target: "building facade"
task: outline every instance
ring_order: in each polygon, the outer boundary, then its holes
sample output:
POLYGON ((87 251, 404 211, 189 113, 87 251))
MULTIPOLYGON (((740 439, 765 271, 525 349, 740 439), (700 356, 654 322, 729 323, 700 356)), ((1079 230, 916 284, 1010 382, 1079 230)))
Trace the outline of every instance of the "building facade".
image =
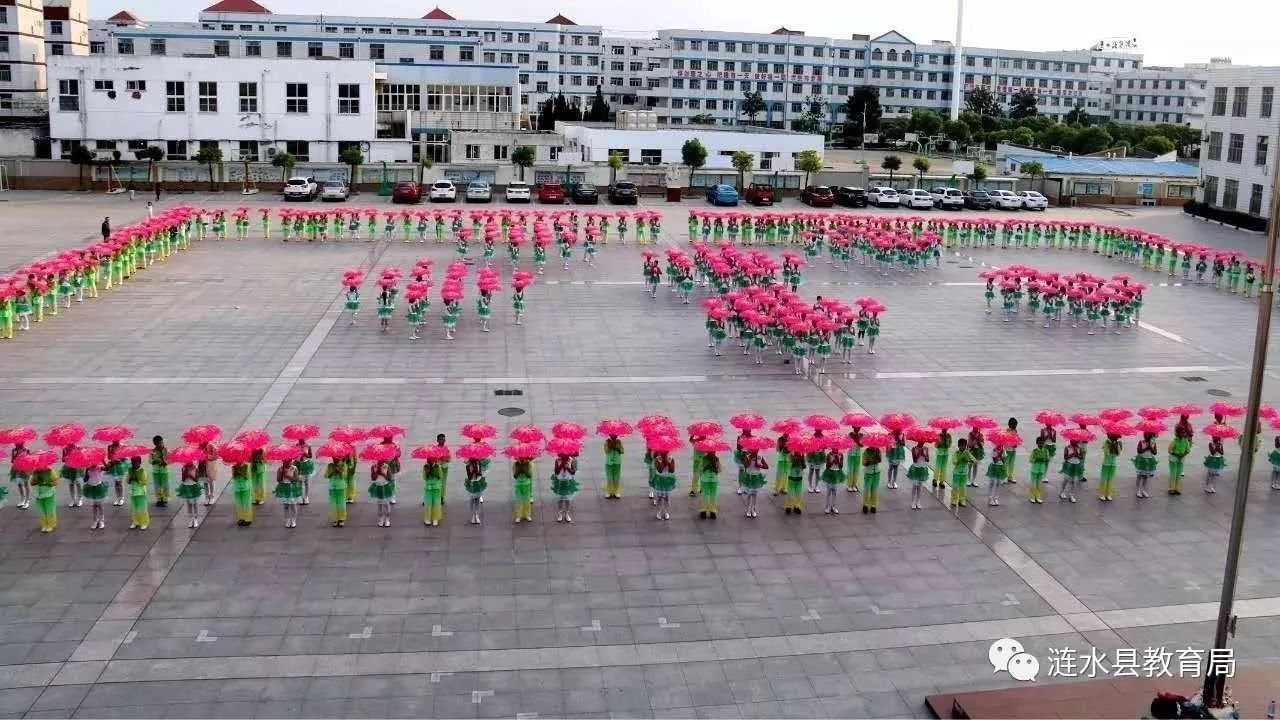
POLYGON ((1127 124, 1173 124, 1196 128, 1203 128, 1206 82, 1210 67, 1222 67, 1230 65, 1229 59, 1214 59, 1210 64, 1187 64, 1178 68, 1149 66, 1140 70, 1118 74, 1114 80, 1111 120, 1127 124))
POLYGON ((1275 106, 1276 87, 1280 87, 1280 67, 1231 66, 1210 68, 1207 79, 1204 141, 1201 147, 1199 200, 1212 206, 1262 217, 1269 217, 1275 158, 1274 146, 1280 133, 1280 117, 1275 106))
POLYGON ((30 119, 43 117, 47 111, 47 58, 51 56, 88 55, 88 34, 87 0, 0 0, 0 118, 30 119))

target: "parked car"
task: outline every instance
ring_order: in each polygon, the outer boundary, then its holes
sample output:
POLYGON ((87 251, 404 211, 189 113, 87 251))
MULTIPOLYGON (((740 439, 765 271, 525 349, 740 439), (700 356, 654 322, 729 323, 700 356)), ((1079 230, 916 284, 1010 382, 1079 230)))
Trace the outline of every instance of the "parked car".
POLYGON ((418 182, 404 181, 396 184, 393 189, 392 198, 392 203, 406 203, 415 204, 421 201, 422 197, 422 189, 418 182))
POLYGON ((751 183, 746 190, 743 198, 746 203, 757 206, 764 205, 773 205, 775 201, 775 197, 774 188, 769 183, 751 183))
POLYGON ((722 205, 737 206, 739 199, 738 193, 735 188, 726 184, 717 184, 708 188, 705 195, 707 201, 714 205, 722 205))
POLYGON ((1030 210, 1046 210, 1048 206, 1048 202, 1047 198, 1037 191, 1031 190, 1026 191, 1019 191, 1015 194, 1022 200, 1022 208, 1030 210))
POLYGON ((801 201, 804 203, 814 207, 830 207, 834 205, 835 199, 834 194, 828 186, 811 186, 805 187, 801 194, 801 201))
POLYGON ((531 200, 531 190, 529 184, 519 181, 510 183, 506 186, 504 194, 506 201, 510 203, 529 203, 531 200))
POLYGON ((988 190, 988 194, 991 198, 993 206, 1000 209, 1006 209, 1017 210, 1022 207, 1022 200, 1010 190, 988 190))
POLYGON ((433 202, 438 201, 455 202, 457 197, 457 190, 455 185, 449 181, 437 181, 431 185, 428 195, 429 200, 433 202))
POLYGON ((321 189, 320 198, 323 201, 346 201, 349 197, 350 191, 349 187, 345 181, 337 180, 332 180, 323 182, 321 189))
POLYGON ((981 190, 971 190, 963 193, 964 197, 964 207, 969 209, 982 210, 990 210, 993 206, 993 202, 987 191, 981 190))
POLYGON ((562 186, 557 182, 550 182, 539 185, 538 196, 539 202, 545 204, 563 204, 565 201, 565 193, 562 186))
POLYGON ((311 201, 319 195, 319 188, 315 179, 311 177, 299 177, 288 178, 283 189, 283 197, 284 201, 297 200, 311 201))
POLYGON ((492 197, 492 191, 490 186, 487 182, 479 181, 474 181, 468 184, 465 193, 465 201, 469 203, 472 202, 482 202, 487 203, 491 201, 492 197))
POLYGON ((846 207, 866 207, 868 203, 867 193, 863 188, 848 186, 838 187, 835 191, 835 202, 840 205, 846 207))
POLYGON ((880 186, 873 186, 866 193, 868 204, 877 207, 884 207, 888 206, 895 207, 899 206, 900 202, 899 195, 896 190, 890 187, 880 186))
POLYGON ((599 194, 596 186, 588 183, 578 183, 573 189, 571 195, 573 202, 579 204, 598 204, 599 200, 599 194))
POLYGON ((934 206, 941 209, 954 209, 958 210, 964 207, 964 195, 956 188, 936 187, 931 190, 930 193, 934 201, 934 206))
POLYGON ((899 193, 900 200, 900 204, 910 209, 934 209, 934 198, 928 191, 918 188, 914 188, 905 190, 899 193))
POLYGON ((617 181, 610 186, 608 192, 608 199, 613 204, 630 204, 634 205, 638 203, 638 188, 633 182, 623 181, 617 181))

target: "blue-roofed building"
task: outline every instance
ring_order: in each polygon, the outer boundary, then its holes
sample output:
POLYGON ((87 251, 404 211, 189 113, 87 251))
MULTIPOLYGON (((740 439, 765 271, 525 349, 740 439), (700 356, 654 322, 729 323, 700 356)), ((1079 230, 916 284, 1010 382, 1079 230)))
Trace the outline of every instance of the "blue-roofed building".
POLYGON ((1199 169, 1194 165, 1163 159, 1115 158, 1087 156, 1066 156, 1043 153, 1011 153, 997 159, 1000 169, 1010 174, 1027 177, 1022 167, 1028 162, 1037 162, 1043 167, 1044 177, 1034 179, 1034 187, 1057 204, 1180 205, 1192 197, 1198 182, 1199 169))

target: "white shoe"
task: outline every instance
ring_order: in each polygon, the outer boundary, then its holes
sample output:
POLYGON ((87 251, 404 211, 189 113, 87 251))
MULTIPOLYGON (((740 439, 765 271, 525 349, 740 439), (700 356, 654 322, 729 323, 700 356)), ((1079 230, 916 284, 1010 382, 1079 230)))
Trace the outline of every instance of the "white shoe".
POLYGON ((839 510, 837 508, 833 507, 831 510, 831 513, 834 514, 838 515, 839 514, 839 510))
POLYGON ((565 514, 565 521, 568 523, 573 523, 573 520, 571 516, 567 511, 565 514))
POLYGON ((83 498, 78 498, 75 503, 75 507, 82 507, 83 505, 83 498))

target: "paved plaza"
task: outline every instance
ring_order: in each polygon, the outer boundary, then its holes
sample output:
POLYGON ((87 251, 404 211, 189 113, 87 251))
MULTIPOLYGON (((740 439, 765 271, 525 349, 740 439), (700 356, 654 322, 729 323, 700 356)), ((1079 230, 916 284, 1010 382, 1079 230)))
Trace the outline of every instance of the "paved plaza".
MULTIPOLYGON (((839 516, 824 516, 814 494, 803 517, 783 515, 780 498, 762 496, 759 519, 747 520, 726 481, 717 522, 698 521, 695 500, 676 493, 670 522, 655 521, 644 492, 639 439, 628 442, 621 500, 604 500, 599 443, 586 446, 573 525, 556 523, 545 478, 538 478, 535 523, 512 525, 509 475, 496 460, 481 526, 468 525, 456 466, 442 526, 423 527, 415 473, 407 472, 391 529, 380 528, 363 492, 346 529, 330 528, 321 491, 289 531, 276 504, 260 507, 252 528, 237 528, 228 491, 197 530, 188 530, 177 503, 155 510, 149 532, 129 532, 126 508, 108 507, 107 530, 90 533, 88 508, 61 509, 57 533, 38 533, 34 510, 0 509, 0 715, 14 717, 832 718, 924 716, 927 694, 1017 684, 987 662, 992 640, 1015 637, 1045 665, 1050 649, 1205 648, 1212 638, 1238 452, 1215 496, 1200 493, 1202 438, 1190 460, 1186 495, 1135 500, 1127 444, 1114 503, 1098 503, 1087 485, 1079 504, 1027 504, 1025 481, 1007 488, 1001 505, 949 510, 938 496, 913 513, 907 488, 883 491, 879 515, 858 514, 858 496, 841 491, 839 516)), ((301 422, 404 425, 410 448, 475 420, 510 427, 666 413, 679 425, 751 410, 772 418, 853 411, 1018 417, 1028 439, 1040 408, 1072 411, 1245 399, 1257 303, 1081 252, 984 249, 945 255, 939 269, 883 276, 863 266, 842 273, 820 259, 804 272, 803 296, 876 297, 886 307, 877 353, 803 378, 771 355, 762 367, 737 352, 708 353, 699 290, 690 306, 662 288, 655 302, 642 288, 640 250, 610 242, 590 268, 577 257, 567 272, 554 259, 526 294, 529 315, 516 327, 505 294, 496 299, 492 333, 480 333, 470 276, 456 340, 445 342, 436 289, 423 341, 410 342, 402 311, 384 335, 369 309, 353 327, 342 314, 339 278, 347 268, 409 267, 421 256, 435 259, 438 279, 453 246, 396 242, 281 243, 278 238, 203 242, 0 346, 0 425, 121 424, 177 441, 186 426, 209 421, 228 431, 301 422), (1139 328, 1097 336, 986 315, 978 271, 1015 262, 1058 271, 1129 272, 1150 286, 1139 328)), ((10 192, 0 195, 0 272, 93 239, 104 214, 118 227, 146 215, 142 197, 10 192)), ((1255 466, 1239 590, 1238 663, 1280 660, 1280 568, 1269 555, 1280 539, 1280 492, 1269 491, 1265 448, 1255 466)), ((1261 256, 1262 237, 1205 224, 1168 209, 1063 209, 1034 217, 1112 222, 1261 256)), ((649 202, 666 215, 657 249, 689 248, 684 213, 703 204, 649 202)), ((236 207, 240 195, 168 197, 160 206, 236 207)), ((1280 379, 1273 362, 1263 402, 1280 402, 1280 379)), ((676 458, 682 491, 688 489, 688 453, 676 458)), ((1170 680, 1171 689, 1193 690, 1199 680, 1170 680)), ((351 205, 386 204, 365 194, 351 205)))

